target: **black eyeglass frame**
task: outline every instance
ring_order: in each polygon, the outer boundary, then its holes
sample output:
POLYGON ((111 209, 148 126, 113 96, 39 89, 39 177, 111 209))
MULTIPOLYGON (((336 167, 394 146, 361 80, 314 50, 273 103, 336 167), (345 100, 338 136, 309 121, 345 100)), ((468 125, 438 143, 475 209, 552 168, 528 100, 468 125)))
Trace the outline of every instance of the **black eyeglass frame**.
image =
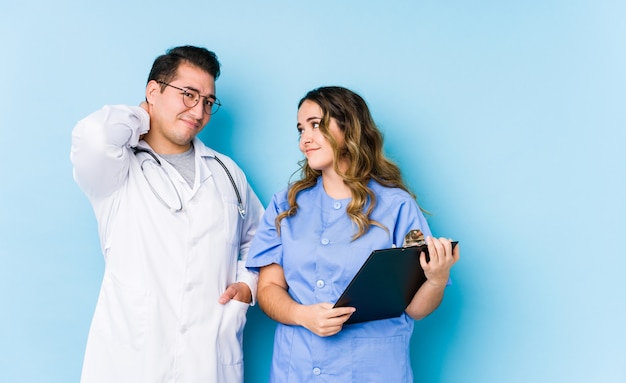
POLYGON ((200 95, 198 91, 194 89, 185 88, 181 88, 159 80, 156 80, 157 83, 174 88, 182 92, 183 103, 186 107, 191 108, 195 107, 202 97, 206 100, 203 104, 203 112, 209 115, 214 115, 220 108, 222 104, 217 97, 213 96, 209 97, 200 95), (188 103, 189 97, 195 95, 193 94, 197 94, 197 98, 193 101, 193 105, 188 105, 188 103), (217 106, 214 112, 213 110, 214 105, 218 105, 217 106), (207 112, 207 107, 209 108, 209 112, 207 112))

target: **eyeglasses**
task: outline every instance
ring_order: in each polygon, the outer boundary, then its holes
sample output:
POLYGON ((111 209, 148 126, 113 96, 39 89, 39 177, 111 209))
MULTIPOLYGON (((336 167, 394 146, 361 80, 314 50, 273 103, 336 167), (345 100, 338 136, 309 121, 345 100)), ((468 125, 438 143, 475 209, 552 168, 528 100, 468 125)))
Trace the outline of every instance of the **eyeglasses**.
POLYGON ((196 106, 200 100, 200 98, 203 98, 203 108, 204 112, 208 115, 212 115, 216 113, 219 109, 221 105, 220 101, 216 97, 210 96, 212 97, 201 96, 197 90, 191 89, 186 89, 178 87, 162 81, 157 81, 157 83, 171 87, 181 91, 184 105, 188 108, 192 108, 196 106))

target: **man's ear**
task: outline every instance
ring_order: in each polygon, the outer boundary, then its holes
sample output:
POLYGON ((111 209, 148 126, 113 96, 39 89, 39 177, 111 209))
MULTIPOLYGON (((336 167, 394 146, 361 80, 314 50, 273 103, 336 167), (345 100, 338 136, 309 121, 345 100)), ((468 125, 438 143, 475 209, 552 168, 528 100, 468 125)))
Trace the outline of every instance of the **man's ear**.
POLYGON ((161 87, 159 83, 158 83, 154 80, 150 80, 146 86, 146 89, 145 94, 147 102, 152 105, 154 103, 154 99, 159 92, 160 94, 161 88, 161 87))

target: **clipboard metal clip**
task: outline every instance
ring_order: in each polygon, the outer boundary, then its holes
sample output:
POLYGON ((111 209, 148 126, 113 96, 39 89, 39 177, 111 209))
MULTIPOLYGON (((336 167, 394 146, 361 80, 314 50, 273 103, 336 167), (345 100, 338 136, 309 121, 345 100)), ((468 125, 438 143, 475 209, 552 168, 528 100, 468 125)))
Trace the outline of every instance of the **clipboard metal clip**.
POLYGON ((413 229, 408 232, 405 236, 403 246, 404 247, 421 246, 426 244, 426 242, 423 233, 418 229, 413 229))

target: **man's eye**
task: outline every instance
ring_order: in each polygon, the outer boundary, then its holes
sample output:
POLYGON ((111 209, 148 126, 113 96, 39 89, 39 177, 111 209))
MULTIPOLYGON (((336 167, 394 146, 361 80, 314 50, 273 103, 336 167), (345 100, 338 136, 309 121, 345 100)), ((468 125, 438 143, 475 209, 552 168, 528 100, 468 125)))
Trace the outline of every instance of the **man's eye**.
POLYGON ((205 99, 204 104, 205 105, 212 107, 212 106, 214 103, 214 101, 209 99, 205 99))
POLYGON ((195 100, 196 99, 196 95, 193 93, 186 91, 184 93, 183 91, 183 96, 191 100, 195 100))

